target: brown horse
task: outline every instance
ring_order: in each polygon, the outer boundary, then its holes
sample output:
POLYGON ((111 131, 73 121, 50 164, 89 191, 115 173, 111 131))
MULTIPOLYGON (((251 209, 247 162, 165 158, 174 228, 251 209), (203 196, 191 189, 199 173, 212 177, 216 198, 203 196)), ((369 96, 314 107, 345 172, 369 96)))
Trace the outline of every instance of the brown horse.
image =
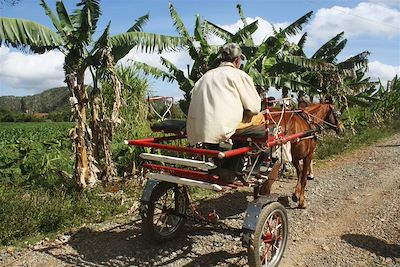
MULTIPOLYGON (((322 104, 313 104, 309 106, 303 111, 287 111, 283 113, 278 112, 274 112, 266 115, 266 120, 271 124, 275 124, 279 123, 281 130, 286 135, 290 135, 314 129, 322 130, 325 125, 335 130, 337 134, 341 133, 344 129, 342 122, 340 120, 340 114, 330 103, 324 103, 322 104)), ((310 137, 304 138, 291 143, 291 147, 292 161, 297 173, 297 184, 291 200, 298 202, 298 208, 305 208, 304 193, 313 156, 317 143, 316 135, 310 137), (302 161, 302 168, 300 165, 300 161, 302 161)), ((276 178, 275 175, 271 175, 272 181, 268 182, 262 191, 265 193, 269 193, 273 182, 276 178)), ((276 168, 273 168, 275 172, 276 174, 276 168)))

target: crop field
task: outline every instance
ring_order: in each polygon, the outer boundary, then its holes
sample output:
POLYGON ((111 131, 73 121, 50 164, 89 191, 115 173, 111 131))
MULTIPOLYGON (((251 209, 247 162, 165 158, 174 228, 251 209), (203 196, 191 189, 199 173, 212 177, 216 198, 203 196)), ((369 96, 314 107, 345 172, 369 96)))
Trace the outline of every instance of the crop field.
POLYGON ((46 186, 57 182, 54 174, 59 170, 71 171, 73 166, 71 143, 68 133, 74 124, 68 123, 0 123, 0 169, 1 185, 25 186, 39 184, 46 186))
POLYGON ((88 192, 80 192, 76 190, 74 179, 61 175, 62 171, 73 175, 74 161, 72 143, 69 137, 69 130, 73 127, 73 123, 61 123, 48 122, 44 123, 0 123, 0 245, 8 245, 25 240, 59 232, 70 227, 79 225, 84 222, 93 221, 91 222, 101 221, 123 211, 126 207, 122 205, 120 199, 109 199, 99 196, 100 187, 88 192))

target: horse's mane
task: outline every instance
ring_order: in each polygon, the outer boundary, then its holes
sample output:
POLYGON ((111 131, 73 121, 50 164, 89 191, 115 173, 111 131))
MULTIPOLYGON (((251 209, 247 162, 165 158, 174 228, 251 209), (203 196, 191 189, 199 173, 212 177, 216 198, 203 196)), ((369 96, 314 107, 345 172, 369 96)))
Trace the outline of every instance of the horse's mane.
POLYGON ((313 103, 309 105, 303 109, 307 111, 306 112, 313 114, 317 112, 315 111, 319 111, 322 107, 327 106, 328 106, 328 104, 318 103, 313 103))

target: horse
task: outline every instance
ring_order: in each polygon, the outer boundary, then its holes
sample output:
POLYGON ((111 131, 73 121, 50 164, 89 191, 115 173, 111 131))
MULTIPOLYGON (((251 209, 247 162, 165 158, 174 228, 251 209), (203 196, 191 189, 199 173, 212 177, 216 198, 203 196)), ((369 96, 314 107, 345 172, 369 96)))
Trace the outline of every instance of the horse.
MULTIPOLYGON (((313 104, 302 110, 294 111, 288 111, 268 113, 265 114, 266 121, 279 126, 285 135, 290 135, 314 129, 322 130, 325 125, 334 130, 338 134, 342 133, 344 129, 343 125, 340 119, 340 114, 331 103, 321 103, 319 104, 313 104)), ((316 136, 311 136, 292 142, 291 146, 292 162, 296 170, 297 178, 297 183, 292 198, 293 202, 298 202, 298 208, 305 208, 305 200, 304 193, 307 181, 307 177, 310 171, 313 155, 316 148, 317 142, 316 136), (302 168, 300 165, 300 161, 302 161, 302 168)), ((278 176, 276 175, 278 167, 274 166, 271 181, 267 182, 261 190, 261 194, 266 194, 270 193, 272 184, 278 176)))

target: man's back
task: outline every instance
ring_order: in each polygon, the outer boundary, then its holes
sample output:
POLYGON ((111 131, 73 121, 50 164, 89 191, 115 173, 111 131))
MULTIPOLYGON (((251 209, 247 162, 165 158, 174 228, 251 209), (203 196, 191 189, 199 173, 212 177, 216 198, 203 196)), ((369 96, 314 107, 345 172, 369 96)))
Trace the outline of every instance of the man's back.
POLYGON ((242 120, 244 109, 248 110, 253 114, 257 114, 260 109, 261 101, 250 76, 238 69, 231 63, 227 62, 223 62, 218 68, 208 71, 196 84, 192 92, 192 101, 189 108, 187 127, 187 131, 189 143, 193 145, 200 142, 213 143, 217 143, 229 139, 234 133, 237 127, 242 120))

